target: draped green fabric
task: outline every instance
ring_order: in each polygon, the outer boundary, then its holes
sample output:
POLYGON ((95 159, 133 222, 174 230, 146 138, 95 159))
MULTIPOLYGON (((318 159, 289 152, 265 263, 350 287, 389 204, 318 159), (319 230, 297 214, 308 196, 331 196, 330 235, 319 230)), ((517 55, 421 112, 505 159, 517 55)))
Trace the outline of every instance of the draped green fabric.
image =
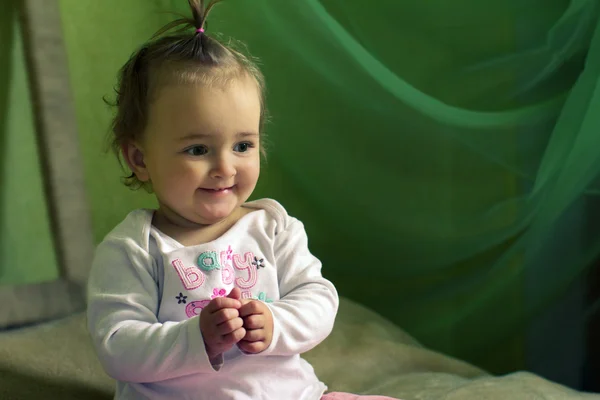
MULTIPOLYGON (((269 156, 255 197, 275 197, 306 224, 312 251, 324 262, 324 274, 334 281, 340 293, 377 310, 431 347, 501 373, 523 367, 525 335, 532 320, 566 292, 600 253, 600 229, 591 221, 590 206, 598 194, 600 114, 600 9, 596 0, 504 0, 381 0, 374 2, 352 0, 252 1, 228 0, 214 10, 207 31, 221 32, 246 42, 251 53, 260 58, 267 80, 271 121, 268 126, 269 156)), ((119 184, 120 169, 114 160, 101 154, 111 112, 100 99, 111 92, 117 71, 132 51, 171 17, 162 11, 187 12, 187 2, 180 0, 108 0, 101 2, 61 0, 61 4, 96 237, 98 241, 134 207, 153 206, 153 200, 144 193, 132 193, 119 184)))
POLYGON ((296 2, 230 2, 230 14, 243 10, 243 20, 230 34, 247 39, 252 50, 263 59, 270 89, 272 161, 283 170, 284 188, 278 191, 284 201, 302 201, 315 249, 324 260, 326 270, 344 293, 382 312, 429 345, 496 370, 514 367, 520 360, 506 348, 518 346, 531 320, 565 292, 598 254, 600 233, 593 223, 566 218, 575 212, 588 212, 583 198, 592 194, 599 173, 600 89, 598 85, 600 54, 599 10, 597 1, 449 1, 389 0, 376 2, 307 0, 296 2), (576 239, 556 242, 557 231, 576 239))

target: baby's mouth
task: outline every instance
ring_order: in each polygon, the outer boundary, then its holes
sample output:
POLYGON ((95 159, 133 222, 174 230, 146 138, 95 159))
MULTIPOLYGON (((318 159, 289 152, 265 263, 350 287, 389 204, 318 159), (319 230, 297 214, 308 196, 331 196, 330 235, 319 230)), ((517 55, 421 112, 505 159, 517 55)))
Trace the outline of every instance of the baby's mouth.
POLYGON ((226 187, 208 188, 201 188, 201 190, 211 193, 225 193, 230 191, 235 187, 233 186, 229 186, 231 187, 226 187))

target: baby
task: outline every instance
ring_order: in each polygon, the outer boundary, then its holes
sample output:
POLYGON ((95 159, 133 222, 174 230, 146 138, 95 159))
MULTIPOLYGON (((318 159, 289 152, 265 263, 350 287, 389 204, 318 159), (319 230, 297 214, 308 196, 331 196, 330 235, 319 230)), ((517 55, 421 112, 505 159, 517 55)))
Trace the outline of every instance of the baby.
POLYGON ((321 275, 321 263, 309 251, 303 225, 274 200, 266 199, 248 202, 259 177, 265 115, 264 79, 253 61, 208 35, 204 29, 206 18, 216 1, 209 2, 189 0, 193 17, 170 24, 132 55, 120 72, 113 129, 113 147, 133 173, 125 180, 128 186, 145 188, 157 197, 157 210, 133 210, 98 246, 93 263, 88 292, 88 325, 98 357, 107 373, 117 381, 116 399, 266 399, 289 400, 350 399, 360 396, 341 393, 325 393, 327 388, 316 376, 312 367, 299 356, 317 346, 331 333, 338 307, 336 287, 321 275), (187 24, 192 32, 166 35, 172 28, 187 24))

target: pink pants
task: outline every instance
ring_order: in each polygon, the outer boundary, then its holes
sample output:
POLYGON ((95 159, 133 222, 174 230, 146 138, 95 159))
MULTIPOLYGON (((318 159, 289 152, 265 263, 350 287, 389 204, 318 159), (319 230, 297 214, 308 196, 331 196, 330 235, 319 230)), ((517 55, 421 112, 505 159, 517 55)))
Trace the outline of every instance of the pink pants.
POLYGON ((327 393, 322 396, 321 400, 400 400, 393 398, 384 396, 372 395, 358 395, 349 393, 335 392, 330 392, 332 393, 327 393))

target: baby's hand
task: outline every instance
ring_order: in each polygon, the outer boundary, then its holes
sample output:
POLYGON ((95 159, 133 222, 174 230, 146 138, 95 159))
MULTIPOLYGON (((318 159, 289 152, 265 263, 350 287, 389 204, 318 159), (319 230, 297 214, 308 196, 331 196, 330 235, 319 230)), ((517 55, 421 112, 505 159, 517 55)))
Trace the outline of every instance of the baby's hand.
POLYGON ((266 304, 260 301, 244 299, 242 302, 242 306, 239 310, 239 315, 243 320, 243 326, 246 331, 245 335, 242 340, 237 343, 237 346, 243 351, 254 354, 259 353, 267 349, 271 343, 273 334, 273 322, 272 315, 266 304))
POLYGON ((241 306, 240 300, 240 290, 235 287, 227 297, 219 297, 214 299, 201 311, 200 318, 200 327, 204 340, 207 353, 210 359, 212 359, 230 349, 246 335, 246 331, 243 327, 243 321, 239 316, 239 310, 241 306))

